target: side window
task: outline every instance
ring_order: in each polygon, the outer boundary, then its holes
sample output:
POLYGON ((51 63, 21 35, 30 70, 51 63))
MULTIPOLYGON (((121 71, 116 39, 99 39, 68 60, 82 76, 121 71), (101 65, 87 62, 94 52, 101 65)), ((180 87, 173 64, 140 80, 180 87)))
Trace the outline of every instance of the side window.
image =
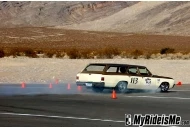
POLYGON ((106 65, 90 65, 86 67, 85 70, 86 71, 91 71, 98 72, 102 72, 104 70, 105 66, 106 65))
POLYGON ((116 73, 117 71, 117 67, 113 66, 111 67, 109 67, 106 72, 115 72, 116 73))
POLYGON ((139 68, 139 71, 141 75, 149 75, 149 73, 147 69, 145 68, 139 68))
POLYGON ((137 74, 138 70, 137 72, 137 67, 129 67, 128 72, 130 74, 137 74))

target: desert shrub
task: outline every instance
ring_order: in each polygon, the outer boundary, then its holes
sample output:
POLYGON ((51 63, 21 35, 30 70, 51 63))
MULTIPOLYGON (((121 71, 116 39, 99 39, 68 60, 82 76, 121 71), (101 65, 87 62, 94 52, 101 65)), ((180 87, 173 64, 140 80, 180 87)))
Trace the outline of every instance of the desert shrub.
POLYGON ((157 59, 161 59, 161 55, 162 56, 160 53, 157 53, 156 56, 157 59))
POLYGON ((64 52, 56 52, 56 58, 62 58, 66 55, 65 54, 64 52))
POLYGON ((190 58, 188 54, 186 54, 182 56, 182 59, 186 60, 190 58))
POLYGON ((9 56, 17 57, 18 56, 25 56, 33 58, 37 58, 38 57, 35 51, 31 49, 27 48, 8 48, 10 49, 6 49, 6 55, 9 56))
POLYGON ((5 57, 6 56, 11 56, 12 54, 11 53, 12 49, 8 49, 6 48, 4 49, 3 49, 5 57))
POLYGON ((119 50, 117 48, 111 47, 105 47, 107 48, 103 48, 103 49, 99 51, 100 56, 103 58, 113 58, 113 56, 116 56, 120 54, 119 50))
POLYGON ((160 54, 164 54, 173 53, 175 52, 175 49, 171 48, 163 48, 160 50, 160 54))
POLYGON ((97 51, 92 51, 90 55, 92 58, 96 59, 100 58, 97 56, 99 56, 97 51))
POLYGON ((50 51, 46 52, 44 54, 45 57, 52 58, 53 57, 55 53, 50 51))
POLYGON ((183 55, 183 54, 179 52, 180 53, 176 53, 176 55, 177 59, 181 59, 183 55))
POLYGON ((73 49, 66 50, 66 52, 70 59, 76 59, 81 58, 81 56, 79 52, 76 48, 71 48, 73 49))
POLYGON ((35 51, 31 49, 28 49, 24 50, 24 52, 25 56, 33 58, 37 58, 38 57, 35 51))
POLYGON ((0 49, 0 58, 3 58, 5 55, 5 53, 3 49, 0 49))
POLYGON ((136 59, 140 56, 143 55, 143 52, 139 50, 135 49, 137 50, 135 50, 130 54, 132 55, 134 59, 136 59))
POLYGON ((80 53, 80 57, 84 59, 89 59, 94 58, 95 54, 93 51, 89 50, 81 50, 80 53))
POLYGON ((146 59, 149 59, 153 56, 151 55, 155 55, 152 57, 156 57, 155 54, 147 53, 144 55, 145 60, 146 59))
POLYGON ((37 50, 36 53, 39 54, 43 54, 45 52, 42 50, 37 50))
POLYGON ((128 52, 125 51, 121 51, 120 56, 122 57, 120 58, 125 58, 126 57, 126 53, 128 52))
POLYGON ((12 49, 11 49, 7 52, 7 56, 11 56, 15 57, 20 56, 24 56, 23 50, 22 49, 14 48, 12 49))

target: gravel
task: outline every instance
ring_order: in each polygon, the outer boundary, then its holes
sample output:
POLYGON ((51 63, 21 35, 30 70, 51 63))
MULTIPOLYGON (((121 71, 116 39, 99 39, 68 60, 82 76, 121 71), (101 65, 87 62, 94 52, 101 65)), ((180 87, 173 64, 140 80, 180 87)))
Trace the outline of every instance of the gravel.
POLYGON ((20 57, 18 58, 6 57, 0 59, 0 83, 19 83, 23 82, 30 83, 50 83, 54 82, 58 79, 60 83, 73 83, 75 82, 76 74, 81 70, 89 63, 121 63, 130 64, 143 65, 147 67, 153 74, 157 75, 168 76, 174 78, 176 83, 180 81, 184 84, 189 84, 190 82, 189 77, 190 79, 190 60, 166 60, 162 59, 158 60, 149 59, 151 60, 139 59, 67 59, 45 58, 34 58, 20 57))

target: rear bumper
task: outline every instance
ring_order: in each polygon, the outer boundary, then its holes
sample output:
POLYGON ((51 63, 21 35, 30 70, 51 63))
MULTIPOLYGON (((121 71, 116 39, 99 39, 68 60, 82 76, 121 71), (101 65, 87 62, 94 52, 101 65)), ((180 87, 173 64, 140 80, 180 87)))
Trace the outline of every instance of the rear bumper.
POLYGON ((91 87, 105 87, 105 83, 103 82, 76 82, 77 86, 84 86, 88 87, 90 86, 86 86, 86 83, 89 83, 93 85, 91 87))

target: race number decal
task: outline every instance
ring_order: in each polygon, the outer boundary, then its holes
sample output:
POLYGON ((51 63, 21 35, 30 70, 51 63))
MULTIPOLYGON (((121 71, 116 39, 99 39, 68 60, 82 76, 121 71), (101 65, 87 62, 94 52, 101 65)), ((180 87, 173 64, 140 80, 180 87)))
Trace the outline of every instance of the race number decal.
POLYGON ((131 78, 131 83, 133 84, 137 84, 138 82, 138 78, 131 78))
POLYGON ((147 85, 150 85, 151 83, 151 79, 150 78, 146 78, 145 81, 147 85))

